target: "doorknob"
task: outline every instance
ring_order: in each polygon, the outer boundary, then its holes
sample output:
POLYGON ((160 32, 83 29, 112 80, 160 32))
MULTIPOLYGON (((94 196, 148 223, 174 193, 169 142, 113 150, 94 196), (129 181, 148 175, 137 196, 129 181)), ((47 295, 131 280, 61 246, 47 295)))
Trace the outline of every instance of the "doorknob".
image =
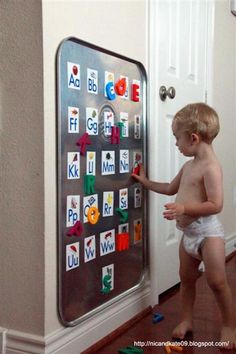
POLYGON ((165 101, 165 100, 167 96, 171 99, 173 99, 175 97, 176 93, 175 88, 171 86, 167 90, 165 86, 161 86, 159 90, 159 95, 161 100, 164 101, 165 101))

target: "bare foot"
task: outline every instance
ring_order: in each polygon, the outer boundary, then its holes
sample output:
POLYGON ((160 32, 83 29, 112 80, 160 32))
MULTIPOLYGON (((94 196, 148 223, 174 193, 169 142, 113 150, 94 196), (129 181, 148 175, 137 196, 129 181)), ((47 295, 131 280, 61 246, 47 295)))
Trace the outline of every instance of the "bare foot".
POLYGON ((220 342, 225 342, 225 345, 221 346, 221 348, 228 349, 232 349, 236 348, 236 330, 233 329, 229 327, 222 327, 221 334, 220 342))
POLYGON ((191 332, 193 327, 192 322, 193 321, 184 320, 173 330, 172 335, 173 338, 184 339, 184 338, 187 333, 187 332, 191 332))

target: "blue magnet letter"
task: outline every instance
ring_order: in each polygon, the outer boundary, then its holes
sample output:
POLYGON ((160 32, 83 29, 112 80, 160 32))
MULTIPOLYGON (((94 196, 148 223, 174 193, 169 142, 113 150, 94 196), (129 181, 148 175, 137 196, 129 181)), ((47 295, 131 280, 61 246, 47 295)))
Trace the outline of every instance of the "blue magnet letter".
POLYGON ((114 100, 116 97, 116 95, 114 91, 114 83, 112 82, 108 82, 106 85, 106 93, 109 100, 114 100))

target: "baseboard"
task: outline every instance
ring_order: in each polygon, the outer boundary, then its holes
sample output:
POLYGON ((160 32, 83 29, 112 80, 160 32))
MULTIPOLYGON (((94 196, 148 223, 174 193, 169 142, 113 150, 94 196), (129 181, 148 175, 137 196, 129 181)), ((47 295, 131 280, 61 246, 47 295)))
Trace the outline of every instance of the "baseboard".
POLYGON ((6 346, 6 336, 7 330, 5 328, 1 328, 0 326, 0 353, 2 354, 6 354, 6 350, 5 352, 6 346))
POLYGON ((8 330, 6 334, 6 354, 44 354, 45 352, 45 341, 43 336, 38 336, 23 332, 12 330, 8 330))
POLYGON ((46 354, 79 354, 108 335, 112 331, 116 329, 150 305, 150 286, 148 283, 144 288, 128 296, 122 300, 106 309, 93 318, 83 323, 76 327, 64 329, 55 335, 47 339, 47 350, 46 354))
POLYGON ((6 340, 6 354, 79 354, 108 335, 112 331, 118 328, 133 317, 145 309, 150 305, 150 284, 147 283, 144 287, 126 297, 89 319, 74 327, 61 328, 45 337, 37 336, 26 333, 10 330, 7 331, 6 340))
POLYGON ((98 342, 93 345, 81 353, 82 354, 93 354, 102 349, 102 348, 110 343, 127 331, 128 329, 148 315, 152 312, 152 306, 148 306, 147 308, 142 311, 137 315, 133 317, 128 321, 112 332, 98 342))

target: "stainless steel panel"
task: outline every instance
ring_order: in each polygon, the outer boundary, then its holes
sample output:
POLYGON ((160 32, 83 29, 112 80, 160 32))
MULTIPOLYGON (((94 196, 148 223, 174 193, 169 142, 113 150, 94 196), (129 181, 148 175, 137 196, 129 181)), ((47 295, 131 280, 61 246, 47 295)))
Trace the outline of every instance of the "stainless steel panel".
POLYGON ((144 67, 136 61, 74 38, 70 38, 62 41, 57 54, 57 128, 58 132, 57 151, 58 174, 57 178, 58 196, 58 303, 60 317, 63 324, 67 326, 75 325, 97 312, 102 310, 141 287, 144 282, 147 259, 146 195, 141 185, 135 182, 130 175, 134 164, 134 153, 140 152, 145 166, 146 150, 146 75, 144 67), (97 196, 97 204, 100 214, 99 223, 93 224, 85 222, 83 214, 85 192, 84 187, 84 176, 86 172, 86 163, 87 155, 78 154, 81 148, 76 144, 79 138, 85 133, 88 122, 86 118, 86 111, 88 107, 97 109, 98 123, 98 135, 89 135, 91 144, 86 146, 86 151, 96 152, 96 170, 94 192, 97 196), (117 251, 117 239, 118 229, 121 224, 120 215, 116 210, 119 206, 119 190, 128 188, 128 209, 124 210, 128 212, 129 248, 122 251, 117 251), (104 133, 104 112, 114 112, 114 125, 120 121, 120 112, 128 112, 128 136, 121 139, 119 144, 111 144, 111 138, 104 133), (105 95, 105 71, 113 73, 115 83, 123 76, 128 77, 129 96, 126 100, 121 96, 117 95, 115 100, 109 100, 105 95), (103 191, 113 191, 114 203, 114 211, 112 216, 103 216, 103 191), (114 158, 114 174, 101 175, 102 151, 106 151, 108 160, 114 158), (120 150, 129 150, 129 167, 128 172, 120 173, 119 166, 120 150), (140 98, 138 102, 134 102, 131 98, 131 85, 134 79, 140 81, 140 98), (83 228, 81 235, 68 236, 67 233, 79 219, 83 228), (93 77, 98 88, 97 93, 88 92, 87 85, 88 77, 93 77), (69 132, 68 118, 68 107, 71 107, 76 118, 71 120, 71 127, 73 132, 69 132), (138 230, 134 223, 140 220, 142 235, 141 240, 135 240, 138 230), (112 241, 109 245, 101 233, 114 230, 111 237, 112 241), (135 203, 135 193, 138 189, 142 192, 141 205, 135 203), (68 170, 68 159, 80 160, 74 163, 75 168, 68 170), (108 270, 109 287, 104 286, 105 274, 108 270), (81 89, 68 87, 71 70, 73 74, 71 80, 71 86, 75 85, 81 89), (135 126, 135 116, 140 116, 140 126, 135 126), (79 131, 77 131, 75 122, 79 123, 79 131), (89 242, 94 243, 93 248, 89 248, 89 242), (79 122, 77 114, 79 108, 79 122), (114 151, 114 156, 109 152, 114 151), (90 73, 86 69, 92 69, 90 73))

